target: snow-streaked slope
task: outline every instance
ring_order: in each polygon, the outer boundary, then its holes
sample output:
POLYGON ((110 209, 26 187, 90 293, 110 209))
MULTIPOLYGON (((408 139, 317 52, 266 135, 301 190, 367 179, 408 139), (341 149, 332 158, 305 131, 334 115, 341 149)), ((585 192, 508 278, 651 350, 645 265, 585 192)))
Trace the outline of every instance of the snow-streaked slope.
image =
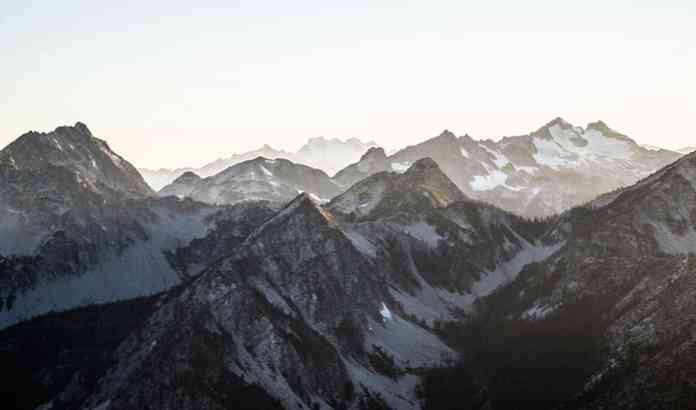
POLYGON ((161 195, 173 194, 190 196, 196 200, 212 204, 231 204, 246 201, 265 200, 284 203, 295 197, 298 193, 305 192, 316 197, 321 201, 327 201, 340 192, 341 188, 338 184, 330 179, 323 171, 282 159, 272 159, 260 157, 234 165, 215 175, 204 179, 188 178, 183 182, 180 178, 174 183, 162 189, 161 195))
POLYGON ((599 195, 634 183, 665 165, 679 158, 680 154, 666 150, 652 150, 642 147, 626 136, 613 130, 601 121, 589 124, 584 128, 574 126, 558 117, 536 131, 526 135, 503 138, 497 141, 487 140, 476 140, 467 135, 458 137, 448 130, 422 143, 401 149, 387 158, 387 166, 369 172, 391 171, 404 172, 419 159, 428 157, 437 162, 444 172, 464 193, 472 198, 482 200, 527 217, 546 217, 587 202, 599 195))
MULTIPOLYGON (((0 327, 5 327, 47 312, 64 310, 86 305, 110 302, 155 294, 168 289, 180 283, 182 279, 169 261, 167 253, 187 244, 193 239, 204 236, 209 228, 207 218, 216 211, 214 207, 191 204, 176 204, 169 200, 156 200, 141 204, 130 203, 137 209, 121 216, 116 220, 106 218, 95 231, 82 231, 70 225, 61 227, 69 234, 75 229, 75 240, 64 241, 57 246, 44 246, 36 252, 37 257, 9 257, 0 263, 3 278, 0 282, 0 300, 4 301, 4 309, 0 310, 0 327)), ((58 241, 54 233, 48 243, 58 241)))

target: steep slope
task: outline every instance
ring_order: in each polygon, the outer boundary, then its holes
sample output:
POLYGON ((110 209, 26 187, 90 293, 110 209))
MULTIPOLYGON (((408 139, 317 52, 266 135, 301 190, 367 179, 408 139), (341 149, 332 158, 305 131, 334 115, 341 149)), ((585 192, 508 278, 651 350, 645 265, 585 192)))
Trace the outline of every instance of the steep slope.
POLYGON ((397 296, 404 305, 410 305, 409 313, 431 323, 437 319, 453 318, 459 312, 468 311, 474 301, 513 279, 524 265, 544 259, 559 247, 562 239, 539 240, 549 225, 545 223, 532 223, 489 205, 468 199, 447 177, 432 159, 427 158, 415 162, 404 174, 383 172, 367 178, 330 202, 326 207, 339 219, 353 241, 368 254, 383 259, 403 275, 395 280, 402 284, 397 296))
MULTIPOLYGON (((590 322, 598 332, 588 337, 588 345, 603 346, 601 360, 585 378, 585 384, 575 391, 576 399, 568 403, 568 408, 683 408, 694 399, 692 360, 683 360, 696 354, 696 336, 692 331, 696 316, 692 295, 696 289, 696 243, 693 230, 696 223, 696 155, 690 154, 634 185, 618 192, 601 202, 575 209, 565 214, 550 235, 567 239, 566 245, 545 262, 524 269, 515 281, 477 303, 477 308, 486 323, 515 319, 539 323, 532 326, 543 328, 548 323, 573 323, 566 332, 575 332, 590 322)), ((561 355, 554 360, 565 363, 564 371, 567 376, 577 370, 568 366, 561 355)))
POLYGON ((125 342, 118 351, 119 364, 102 379, 98 392, 86 401, 88 407, 106 403, 113 409, 150 407, 163 408, 225 408, 233 398, 226 395, 231 385, 240 381, 260 387, 287 408, 337 407, 371 401, 387 403, 392 408, 413 408, 418 404, 410 391, 416 378, 408 374, 407 361, 415 365, 436 362, 450 350, 426 330, 392 313, 388 306, 395 306, 381 275, 375 275, 375 267, 354 247, 329 214, 314 203, 307 194, 302 194, 252 234, 234 254, 212 265, 197 281, 155 313, 142 331, 125 342), (177 394, 164 394, 171 385, 177 394))
MULTIPOLYGON (((265 200, 277 202, 286 202, 292 199, 300 192, 306 192, 321 200, 325 201, 340 193, 340 187, 327 176, 323 171, 282 159, 268 159, 260 157, 233 166, 216 175, 201 180, 195 183, 190 192, 190 197, 203 202, 214 204, 229 204, 252 200, 265 200)), ((170 189, 166 187, 163 192, 170 189)))
POLYGON ((111 150, 105 141, 95 138, 85 124, 77 122, 74 127, 62 126, 49 133, 29 132, 19 137, 0 152, 0 165, 4 169, 3 174, 5 178, 17 173, 26 173, 25 178, 34 177, 48 169, 61 168, 55 172, 71 173, 79 178, 84 187, 105 196, 124 195, 134 198, 152 196, 153 192, 133 166, 111 150))
POLYGON ((380 172, 392 170, 386 154, 383 148, 373 147, 368 150, 360 159, 359 161, 350 165, 339 172, 332 179, 342 186, 347 188, 351 186, 355 183, 369 176, 380 172))
MULTIPOLYGON (((479 295, 487 294, 501 283, 513 279, 521 266, 547 254, 554 246, 537 242, 548 226, 529 223, 488 205, 468 200, 429 158, 415 163, 406 173, 381 173, 363 182, 384 186, 379 202, 369 214, 354 215, 344 212, 346 199, 338 197, 324 208, 304 192, 253 230, 233 231, 247 218, 248 203, 236 205, 229 224, 190 244, 194 260, 201 250, 228 237, 234 251, 223 253, 198 278, 160 307, 142 328, 116 350, 117 364, 99 381, 99 388, 86 397, 79 391, 67 391, 53 402, 81 400, 89 408, 101 405, 111 408, 224 408, 232 404, 229 392, 240 388, 259 389, 286 408, 421 408, 415 392, 421 368, 441 365, 455 353, 434 334, 435 321, 459 317, 479 295)), ((362 184, 358 183, 345 196, 357 196, 362 184)), ((266 211, 253 214, 263 218, 266 211)))
POLYGON ((0 328, 49 311, 67 309, 88 304, 107 302, 152 294, 170 288, 181 280, 165 255, 196 237, 205 235, 208 223, 206 217, 217 211, 213 206, 171 198, 158 199, 128 162, 108 148, 106 143, 92 136, 86 126, 79 123, 74 127, 59 127, 53 133, 27 133, 0 152, 0 301, 0 328))
POLYGON ((141 199, 154 195, 134 168, 126 161, 108 148, 105 142, 94 137, 84 124, 79 123, 72 127, 60 127, 49 133, 31 132, 23 135, 0 151, 0 236, 0 254, 32 254, 46 238, 46 231, 58 223, 60 219, 70 216, 70 210, 89 210, 126 199, 141 199))
POLYGON ((192 240, 188 245, 178 248, 170 259, 180 274, 187 277, 195 276, 212 263, 235 252, 236 248, 256 229, 276 214, 282 206, 277 203, 273 203, 266 201, 247 201, 225 207, 220 211, 209 217, 209 228, 206 236, 192 240))
MULTIPOLYGON (((469 197, 482 200, 527 217, 547 217, 591 200, 596 196, 634 183, 678 158, 680 154, 665 150, 654 151, 642 147, 629 138, 611 129, 602 122, 590 123, 586 128, 576 127, 558 118, 529 135, 504 138, 497 142, 489 140, 477 141, 468 136, 457 137, 449 131, 416 145, 407 147, 389 156, 387 169, 402 172, 419 159, 428 157, 434 159, 449 178, 469 197)), ((357 181, 348 179, 346 185, 357 181)))
POLYGON ((333 200, 328 206, 330 210, 345 214, 352 214, 361 219, 367 216, 379 216, 393 212, 400 207, 444 207, 454 202, 464 200, 465 196, 439 168, 437 164, 429 157, 415 162, 403 175, 384 172, 372 176, 361 181, 333 200))
POLYGON ((161 189, 157 194, 162 197, 171 196, 182 198, 189 196, 195 187, 195 186, 202 178, 196 174, 190 171, 187 171, 177 178, 170 184, 161 189))

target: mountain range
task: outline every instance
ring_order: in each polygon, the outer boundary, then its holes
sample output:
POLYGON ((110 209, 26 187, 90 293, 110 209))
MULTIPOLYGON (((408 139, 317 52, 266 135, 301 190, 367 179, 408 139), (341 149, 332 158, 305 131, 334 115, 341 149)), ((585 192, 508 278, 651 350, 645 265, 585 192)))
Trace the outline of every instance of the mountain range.
POLYGON ((388 157, 389 168, 397 172, 407 167, 417 159, 427 157, 433 158, 458 187, 468 196, 491 203, 515 213, 529 217, 546 217, 582 204, 605 192, 630 185, 680 157, 678 153, 665 150, 653 151, 644 148, 626 136, 615 131, 602 122, 591 123, 584 128, 574 126, 558 117, 531 134, 521 136, 505 137, 497 141, 488 140, 478 141, 466 135, 459 137, 448 131, 420 144, 405 148, 388 157))
POLYGON ((647 150, 599 121, 580 129, 558 118, 529 135, 485 142, 447 132, 389 155, 373 146, 334 175, 287 159, 254 156, 206 176, 187 171, 156 195, 132 166, 80 123, 47 133, 28 132, 0 152, 0 354, 6 370, 15 376, 2 386, 3 407, 54 409, 202 408, 381 409, 451 408, 508 409, 524 407, 577 409, 688 408, 694 403, 696 254, 696 155, 647 150))
MULTIPOLYGON (((498 141, 474 139, 467 135, 458 137, 448 130, 419 144, 401 149, 388 156, 382 148, 374 147, 367 149, 359 159, 337 172, 332 179, 338 190, 344 190, 366 177, 382 171, 404 172, 411 164, 423 157, 435 160, 448 177, 469 197, 487 202, 528 218, 542 218, 557 214, 591 200, 600 194, 630 185, 680 157, 680 153, 659 149, 645 148, 628 137, 613 130, 601 121, 589 124, 586 128, 576 127, 558 117, 529 135, 502 138, 498 141)), ((248 189, 237 185, 225 188, 236 192, 251 189, 265 192, 259 196, 267 200, 278 196, 276 187, 283 186, 285 191, 295 193, 297 183, 287 184, 277 180, 274 188, 268 186, 270 177, 261 171, 248 176, 246 184, 255 186, 248 189)), ((188 173, 183 180, 177 180, 160 191, 161 195, 189 195, 194 181, 188 173)), ((299 151, 305 156, 314 151, 314 158, 332 158, 336 149, 319 149, 322 140, 314 139, 299 151)), ((210 203, 218 194, 202 194, 199 187, 197 199, 210 203)), ((227 202, 244 199, 244 195, 233 195, 227 198, 227 202)), ((264 158, 273 160, 277 153, 268 151, 264 158)), ((339 192, 322 189, 321 197, 339 192)), ((222 177, 213 185, 220 189, 222 177)), ((295 160, 297 167, 302 161, 302 156, 295 160)), ((328 187, 327 176, 321 184, 328 187)), ((289 200, 291 196, 285 195, 283 200, 289 200)))
POLYGON ((236 154, 224 159, 218 159, 199 168, 186 168, 168 169, 164 168, 155 170, 144 168, 138 169, 151 187, 156 190, 160 190, 186 172, 192 172, 201 177, 208 177, 216 174, 235 164, 259 157, 264 157, 268 159, 286 159, 322 170, 328 174, 333 175, 345 166, 358 160, 365 151, 376 144, 372 141, 364 142, 356 138, 351 138, 344 141, 336 138, 317 137, 309 139, 297 152, 288 152, 275 149, 266 144, 258 149, 240 154, 236 154))

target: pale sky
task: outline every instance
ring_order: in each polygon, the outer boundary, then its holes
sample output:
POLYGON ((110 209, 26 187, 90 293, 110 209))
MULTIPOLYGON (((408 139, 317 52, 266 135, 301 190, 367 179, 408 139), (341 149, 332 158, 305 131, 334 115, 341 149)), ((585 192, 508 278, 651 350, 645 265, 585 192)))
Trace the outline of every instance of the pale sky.
POLYGON ((641 143, 673 148, 696 144, 696 0, 629 1, 625 0, 397 1, 153 1, 141 2, 0 0, 0 148, 28 130, 46 131, 80 121, 138 167, 198 165, 266 144, 293 151, 309 138, 319 136, 373 140, 388 149, 416 143, 447 128, 459 135, 467 133, 478 139, 529 133, 558 115, 581 127, 598 118, 641 143))

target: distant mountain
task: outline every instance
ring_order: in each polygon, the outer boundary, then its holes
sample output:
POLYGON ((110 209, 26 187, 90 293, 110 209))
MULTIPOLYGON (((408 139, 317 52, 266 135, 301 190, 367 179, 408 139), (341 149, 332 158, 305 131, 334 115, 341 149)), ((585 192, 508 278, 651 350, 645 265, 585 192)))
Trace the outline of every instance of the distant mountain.
POLYGON ((60 127, 49 133, 30 132, 20 137, 0 152, 0 307, 0 328, 54 310, 61 310, 93 303, 102 303, 160 292, 180 282, 179 276, 171 266, 165 254, 196 237, 204 235, 207 229, 206 217, 214 213, 216 208, 189 200, 159 199, 130 163, 111 150, 105 142, 94 137, 84 124, 78 123, 73 127, 60 127))
POLYGON ((260 157, 236 164, 213 176, 202 179, 192 173, 186 173, 160 191, 161 196, 173 194, 181 197, 188 196, 196 200, 212 204, 232 204, 245 201, 264 200, 274 202, 286 203, 295 197, 300 193, 305 192, 320 201, 327 201, 341 192, 341 187, 333 181, 322 171, 301 164, 297 164, 285 159, 271 159, 260 157))
POLYGON ((372 141, 366 143, 356 138, 351 138, 345 141, 335 138, 328 139, 323 137, 311 138, 296 154, 295 161, 301 163, 324 170, 328 175, 333 175, 343 168, 347 165, 357 161, 368 149, 376 147, 376 143, 372 141))
POLYGON ((187 171, 174 180, 172 183, 167 185, 158 192, 161 197, 174 196, 181 198, 189 196, 198 182, 203 179, 192 171, 187 171))
MULTIPOLYGON (((404 173, 380 173, 365 180, 366 185, 383 187, 372 211, 356 215, 348 208, 366 187, 356 186, 324 207, 303 192, 246 236, 204 270, 196 281, 161 304, 140 330, 123 342, 114 355, 115 365, 105 372, 95 389, 75 388, 57 398, 56 403, 80 402, 91 408, 107 402, 110 409, 199 407, 222 408, 241 399, 248 408, 370 408, 420 409, 421 405, 415 390, 421 369, 444 364, 454 353, 432 328, 437 320, 453 319, 469 308, 476 295, 489 293, 497 284, 513 279, 524 261, 537 260, 555 249, 537 242, 538 233, 525 221, 488 205, 467 199, 431 160, 420 160, 404 173), (164 394, 173 386, 178 395, 164 394)), ((201 250, 213 243, 205 240, 191 245, 201 250)), ((244 203, 243 214, 256 207, 253 203, 244 203)), ((197 251, 189 254, 189 264, 202 254, 197 251)), ((222 241, 224 230, 211 233, 222 241)), ((260 220, 266 211, 254 213, 260 220)))
MULTIPOLYGON (((557 118, 531 134, 517 137, 506 137, 497 142, 489 140, 477 141, 467 135, 459 137, 448 131, 417 145, 407 147, 388 157, 388 168, 401 173, 418 159, 428 157, 436 161, 442 169, 463 192, 473 198, 483 200, 527 217, 545 217, 565 210, 588 201, 603 193, 632 184, 663 166, 679 158, 680 154, 666 150, 654 151, 642 147, 626 136, 614 131, 602 122, 590 123, 586 128, 576 127, 561 119, 557 118)), ((340 173, 342 183, 346 185, 357 182, 364 174, 346 170, 340 173)))
POLYGON ((346 188, 363 179, 373 174, 385 171, 391 171, 392 169, 385 152, 383 148, 373 147, 368 150, 360 159, 359 161, 348 166, 336 174, 333 179, 338 183, 346 188))
POLYGON ((373 142, 365 143, 355 138, 344 141, 335 138, 329 139, 321 137, 311 139, 301 147, 299 151, 294 153, 276 150, 266 144, 259 149, 239 154, 235 154, 228 158, 216 160, 199 168, 158 169, 154 170, 143 168, 138 170, 153 189, 158 190, 169 184, 186 172, 192 172, 204 178, 214 175, 235 164, 259 157, 271 159, 281 158, 323 170, 327 174, 332 175, 345 166, 356 161, 370 148, 377 145, 373 142))
POLYGON ((664 149, 662 148, 657 146, 646 144, 641 144, 642 147, 649 150, 654 151, 658 151, 664 149))
POLYGON ((263 145, 261 148, 240 154, 236 154, 224 159, 218 159, 199 168, 186 168, 168 169, 164 168, 153 170, 144 168, 138 169, 144 178, 151 187, 158 191, 185 173, 191 172, 203 178, 214 175, 237 163, 253 159, 259 157, 263 157, 271 159, 280 158, 292 158, 294 154, 283 151, 276 150, 267 145, 263 145))
MULTIPOLYGON (((693 404, 694 390, 689 387, 696 351, 696 335, 691 331, 696 320, 696 229, 696 154, 690 154, 633 185, 585 206, 573 209, 560 216, 546 235, 548 240, 561 241, 562 246, 546 260, 526 266, 516 278, 475 303, 476 319, 451 331, 452 343, 463 343, 465 356, 476 360, 461 363, 460 371, 484 366, 485 370, 474 375, 491 402, 538 402, 550 408, 584 409, 687 408, 693 404), (490 377, 505 369, 505 378, 490 377), (477 342, 466 338, 477 333, 477 342)), ((452 391, 432 389, 432 400, 470 400, 471 396, 460 396, 452 385, 452 391)))
POLYGON ((687 147, 683 148, 676 151, 683 154, 689 154, 696 151, 696 147, 687 147))

